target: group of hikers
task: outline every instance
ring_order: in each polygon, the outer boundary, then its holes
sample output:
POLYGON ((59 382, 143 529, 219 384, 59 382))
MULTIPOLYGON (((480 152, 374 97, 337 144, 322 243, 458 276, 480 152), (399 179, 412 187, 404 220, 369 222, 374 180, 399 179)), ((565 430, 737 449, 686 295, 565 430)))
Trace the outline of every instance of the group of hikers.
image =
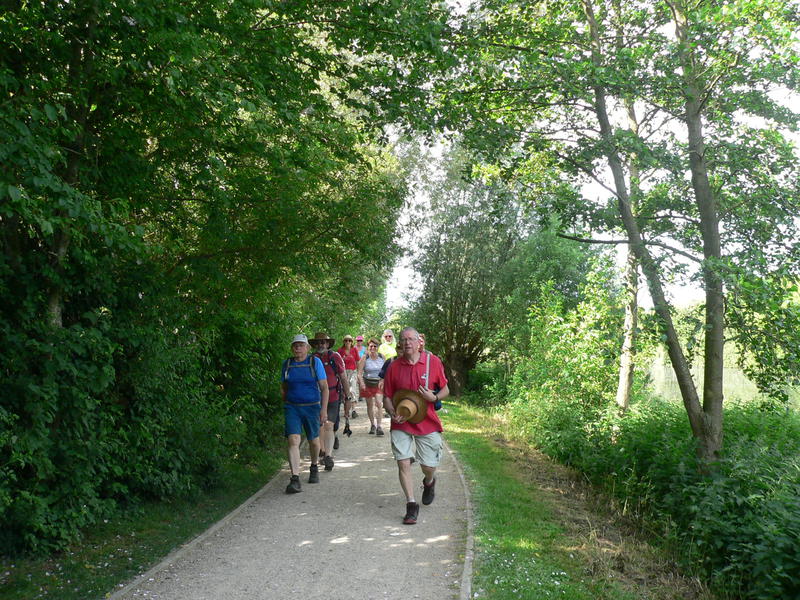
POLYGON ((364 346, 364 336, 344 336, 342 347, 337 351, 331 350, 336 340, 319 331, 310 340, 303 334, 296 335, 291 344, 292 356, 282 363, 281 385, 289 463, 291 477, 285 493, 302 492, 300 477, 300 452, 301 434, 306 434, 311 460, 308 484, 319 483, 319 462, 327 472, 334 468, 333 451, 338 448, 338 434, 341 402, 344 408, 345 424, 341 434, 352 435, 348 420, 358 417, 355 407, 358 398, 365 401, 370 422, 369 434, 383 436, 384 410, 390 421, 390 436, 392 452, 397 463, 400 485, 407 501, 403 524, 416 524, 420 506, 415 497, 411 464, 418 461, 423 474, 422 505, 432 504, 435 495, 436 473, 443 447, 442 425, 437 413, 449 391, 441 359, 424 349, 425 339, 414 327, 405 327, 396 342, 392 330, 385 329, 382 341, 370 337, 364 346))

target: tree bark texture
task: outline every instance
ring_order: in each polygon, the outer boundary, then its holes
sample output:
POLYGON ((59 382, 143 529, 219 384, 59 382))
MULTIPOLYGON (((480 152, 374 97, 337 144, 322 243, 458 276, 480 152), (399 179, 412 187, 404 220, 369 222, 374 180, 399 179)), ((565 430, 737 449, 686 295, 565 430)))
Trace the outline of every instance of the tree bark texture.
POLYGON ((724 296, 722 280, 713 269, 722 257, 717 202, 708 177, 702 122, 705 91, 698 80, 695 59, 688 36, 688 20, 679 2, 672 5, 676 32, 680 46, 680 58, 684 88, 687 133, 691 180, 699 215, 704 257, 703 278, 706 299, 705 314, 705 337, 703 410, 704 422, 704 435, 702 439, 702 458, 707 462, 717 460, 722 449, 724 317, 724 296))
POLYGON ((638 302, 638 262, 635 254, 629 245, 626 264, 625 283, 625 291, 627 299, 625 306, 625 316, 618 386, 616 396, 616 403, 622 411, 626 411, 629 405, 635 369, 636 334, 638 302))
MULTIPOLYGON (((666 341, 667 351, 674 370, 693 434, 698 441, 698 455, 701 460, 707 460, 709 447, 706 420, 688 362, 682 348, 673 322, 669 304, 666 299, 659 267, 644 243, 638 223, 632 210, 625 180, 623 167, 613 139, 613 132, 607 108, 605 88, 597 84, 594 88, 594 108, 599 124, 602 138, 606 146, 606 155, 614 180, 619 213, 628 237, 630 246, 641 266, 654 304, 654 310, 659 318, 666 341)), ((583 4, 590 31, 594 64, 601 67, 601 41, 592 5, 588 0, 584 0, 583 4)))

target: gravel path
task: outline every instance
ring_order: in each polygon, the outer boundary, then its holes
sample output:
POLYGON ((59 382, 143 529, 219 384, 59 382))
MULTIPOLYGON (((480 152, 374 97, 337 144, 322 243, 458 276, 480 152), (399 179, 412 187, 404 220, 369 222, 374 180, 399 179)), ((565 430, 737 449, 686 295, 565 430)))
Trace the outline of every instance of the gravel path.
MULTIPOLYGON (((302 493, 289 495, 284 491, 289 478, 288 468, 280 472, 243 505, 193 541, 174 552, 154 568, 109 597, 113 600, 134 599, 191 600, 245 600, 278 599, 373 600, 428 598, 464 600, 469 597, 472 553, 471 513, 463 477, 454 456, 447 448, 438 472, 435 502, 429 506, 421 506, 418 524, 411 526, 401 524, 405 506, 390 448, 389 435, 378 437, 367 434, 368 424, 365 414, 351 421, 352 437, 340 436, 340 449, 334 452, 336 463, 331 473, 320 469, 320 484, 308 484, 308 457, 301 468, 302 493)), ((415 478, 421 483, 422 472, 414 465, 415 478)), ((365 412, 363 401, 356 406, 359 413, 365 412)))

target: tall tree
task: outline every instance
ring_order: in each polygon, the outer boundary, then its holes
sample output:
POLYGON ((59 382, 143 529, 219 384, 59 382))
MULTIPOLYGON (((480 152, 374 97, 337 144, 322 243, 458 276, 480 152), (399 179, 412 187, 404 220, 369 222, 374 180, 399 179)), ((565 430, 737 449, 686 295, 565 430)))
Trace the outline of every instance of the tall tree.
POLYGON ((465 138, 478 147, 503 147, 507 175, 523 182, 539 171, 543 160, 570 178, 599 183, 612 195, 608 202, 562 196, 539 204, 543 212, 558 211, 565 232, 588 241, 596 231, 612 235, 610 242, 629 244, 643 271, 660 322, 700 457, 708 462, 718 458, 722 443, 722 356, 725 328, 725 281, 732 291, 744 280, 798 270, 796 240, 797 154, 784 132, 796 122, 796 115, 776 99, 776 92, 797 87, 792 65, 797 63, 795 13, 790 3, 768 0, 716 4, 677 2, 547 2, 523 7, 504 0, 489 0, 472 5, 459 46, 465 64, 455 77, 441 84, 438 112, 447 116, 449 126, 459 123, 469 128, 465 138), (686 260, 706 292, 705 373, 701 399, 672 321, 672 308, 664 288, 674 271, 686 271, 686 260), (629 108, 641 113, 636 130, 625 124, 629 108), (634 208, 633 189, 639 198, 634 208))

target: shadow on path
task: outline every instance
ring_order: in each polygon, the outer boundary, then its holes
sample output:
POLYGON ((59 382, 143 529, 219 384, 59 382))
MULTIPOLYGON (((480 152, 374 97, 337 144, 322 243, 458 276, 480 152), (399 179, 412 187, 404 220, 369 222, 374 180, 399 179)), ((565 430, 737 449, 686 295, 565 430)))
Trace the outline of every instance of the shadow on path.
MULTIPOLYGON (((383 438, 367 434, 368 420, 363 416, 351 421, 352 437, 341 436, 333 471, 320 470, 320 484, 308 484, 308 456, 301 467, 302 493, 289 495, 284 492, 290 476, 286 467, 243 505, 187 545, 180 548, 155 567, 109 597, 113 600, 133 599, 192 600, 318 599, 349 600, 433 598, 440 600, 469 598, 472 546, 469 502, 459 467, 448 448, 437 473, 436 500, 429 506, 421 506, 418 524, 411 526, 401 524, 405 505, 390 447, 387 418, 383 420, 388 432, 383 438)), ((420 486, 416 500, 420 502, 422 473, 415 465, 414 472, 420 486)))

